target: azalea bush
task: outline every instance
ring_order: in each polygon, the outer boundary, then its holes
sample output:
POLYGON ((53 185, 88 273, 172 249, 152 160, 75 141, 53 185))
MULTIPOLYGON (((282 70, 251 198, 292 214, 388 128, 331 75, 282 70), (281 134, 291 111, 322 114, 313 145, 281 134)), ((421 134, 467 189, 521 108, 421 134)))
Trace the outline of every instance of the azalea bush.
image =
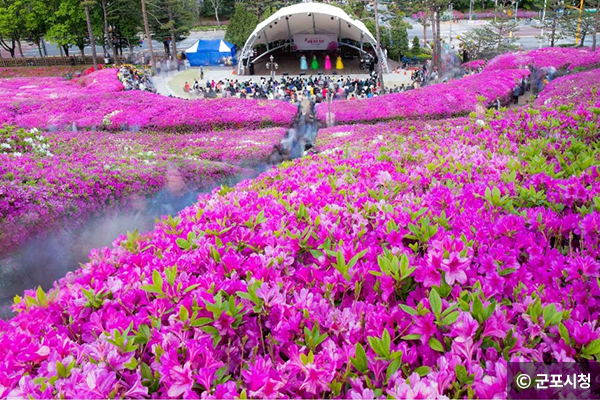
POLYGON ((481 67, 484 67, 486 63, 486 60, 473 60, 462 64, 461 67, 462 67, 466 70, 475 70, 481 67))
POLYGON ((19 77, 59 77, 64 76, 69 73, 73 74, 74 73, 80 72, 86 67, 82 66, 75 67, 73 66, 52 66, 50 67, 20 67, 0 68, 0 79, 19 77))
MULTIPOLYGON (((336 122, 343 123, 366 121, 378 121, 390 119, 436 119, 454 116, 465 115, 475 110, 478 102, 483 101, 485 107, 489 103, 498 100, 502 103, 508 102, 515 85, 524 77, 529 75, 529 71, 525 69, 508 70, 487 72, 444 83, 429 85, 419 89, 354 101, 349 100, 332 102, 331 111, 334 115, 336 122), (478 95, 482 100, 477 100, 478 95)), ((327 119, 328 105, 323 103, 316 108, 318 117, 322 122, 327 119)))
POLYGON ((508 53, 497 56, 489 62, 485 69, 486 71, 521 68, 530 66, 536 69, 547 68, 564 69, 585 68, 589 68, 600 65, 600 51, 593 52, 586 48, 571 48, 550 47, 529 51, 508 53))
POLYGON ((544 90, 535 101, 535 106, 548 105, 566 105, 572 103, 577 104, 597 101, 600 88, 600 69, 596 69, 588 71, 557 78, 549 83, 544 90))
POLYGON ((84 223, 92 216, 112 207, 128 207, 139 197, 165 189, 177 192, 202 185, 210 187, 223 178, 242 173, 244 169, 266 161, 286 132, 282 127, 256 131, 226 131, 183 135, 147 133, 59 132, 52 133, 5 128, 0 131, 0 253, 4 253, 36 233, 46 231, 59 224, 65 224, 72 228, 84 223))
POLYGON ((598 135, 600 103, 563 111, 559 109, 523 109, 432 123, 400 121, 374 125, 342 126, 320 131, 317 144, 322 153, 284 164, 234 188, 220 187, 177 215, 162 218, 152 232, 121 235, 110 248, 94 250, 88 263, 56 283, 50 291, 31 290, 14 300, 15 318, 0 324, 0 397, 68 398, 273 398, 277 397, 404 398, 506 398, 507 361, 575 361, 599 356, 600 332, 596 323, 599 310, 600 188, 598 135))
POLYGON ((166 97, 153 93, 137 91, 122 91, 123 87, 117 76, 117 69, 104 69, 71 81, 57 77, 0 79, 0 125, 4 123, 27 128, 51 129, 58 130, 76 128, 122 130, 157 129, 171 131, 185 131, 236 128, 259 128, 269 126, 289 126, 297 114, 297 107, 286 102, 276 101, 241 99, 188 100, 166 97))

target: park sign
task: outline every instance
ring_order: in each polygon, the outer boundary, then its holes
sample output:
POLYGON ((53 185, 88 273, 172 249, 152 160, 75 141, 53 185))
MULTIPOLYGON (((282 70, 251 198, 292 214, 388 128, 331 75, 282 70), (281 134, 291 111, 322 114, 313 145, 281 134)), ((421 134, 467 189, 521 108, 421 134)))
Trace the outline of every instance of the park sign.
POLYGON ((331 42, 337 42, 337 34, 295 34, 294 37, 294 44, 298 50, 327 50, 328 46, 331 42))

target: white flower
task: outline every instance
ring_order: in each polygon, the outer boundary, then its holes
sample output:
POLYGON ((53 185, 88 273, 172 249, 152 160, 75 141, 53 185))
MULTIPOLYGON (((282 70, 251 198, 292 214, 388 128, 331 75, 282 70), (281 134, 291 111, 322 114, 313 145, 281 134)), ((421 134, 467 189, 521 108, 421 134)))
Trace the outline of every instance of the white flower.
POLYGON ((13 152, 15 153, 11 153, 14 157, 18 157, 22 156, 22 153, 18 152, 13 152))
POLYGON ((11 145, 7 143, 1 143, 0 146, 0 148, 6 149, 10 149, 11 147, 11 145))

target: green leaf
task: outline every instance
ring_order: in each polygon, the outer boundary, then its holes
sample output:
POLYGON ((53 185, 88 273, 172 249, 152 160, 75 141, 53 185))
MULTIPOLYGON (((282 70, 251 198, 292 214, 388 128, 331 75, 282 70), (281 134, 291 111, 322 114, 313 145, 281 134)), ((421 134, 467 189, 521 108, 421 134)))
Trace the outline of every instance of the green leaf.
POLYGON ((132 357, 132 358, 128 363, 124 364, 125 368, 129 369, 130 370, 136 370, 138 363, 137 359, 134 357, 132 357))
POLYGON ((427 375, 432 370, 427 366, 420 366, 413 371, 416 373, 417 373, 422 377, 427 375))
POLYGON ((181 306, 179 312, 179 318, 182 322, 186 322, 189 318, 189 313, 188 309, 185 306, 181 306))
POLYGON ((428 343, 431 349, 432 349, 439 352, 444 352, 444 350, 443 346, 440 341, 433 337, 430 337, 428 343))
POLYGON ((561 322, 558 327, 561 338, 564 340, 567 345, 571 344, 570 343, 570 336, 568 331, 564 324, 561 322))
POLYGON ((416 340, 420 339, 422 335, 420 334, 411 334, 400 337, 403 340, 416 340))
POLYGON ((584 348, 583 353, 587 355, 595 355, 600 353, 600 339, 596 339, 591 342, 584 348))
POLYGON ((435 289, 431 289, 429 297, 429 300, 431 308, 437 318, 439 318, 440 314, 441 314, 442 304, 441 299, 438 293, 435 289))
POLYGON ((404 311, 410 315, 413 316, 417 315, 417 311, 413 308, 409 306, 402 304, 400 304, 399 307, 404 311))
POLYGON ((459 312, 457 311, 453 311, 455 312, 452 312, 443 319, 442 324, 445 325, 451 325, 455 322, 456 322, 459 316, 459 312))
POLYGON ((366 373, 368 370, 368 362, 365 350, 361 343, 356 343, 355 350, 355 357, 351 359, 352 365, 358 370, 363 373, 366 373))
POLYGON ((386 372, 386 376, 388 380, 389 380, 394 373, 398 370, 401 364, 401 357, 397 357, 399 358, 394 359, 389 365, 386 372))
POLYGON ((69 374, 65 366, 59 361, 57 361, 56 364, 56 370, 58 374, 61 378, 67 378, 69 374))

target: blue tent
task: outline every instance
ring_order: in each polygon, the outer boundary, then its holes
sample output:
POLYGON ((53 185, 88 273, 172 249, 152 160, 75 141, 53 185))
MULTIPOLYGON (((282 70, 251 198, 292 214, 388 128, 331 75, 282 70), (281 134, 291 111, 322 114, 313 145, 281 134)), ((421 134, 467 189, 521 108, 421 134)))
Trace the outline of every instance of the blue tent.
POLYGON ((203 66, 224 64, 224 60, 231 59, 232 63, 236 65, 235 53, 236 55, 235 46, 232 44, 223 40, 200 40, 186 50, 186 56, 191 66, 203 66))

